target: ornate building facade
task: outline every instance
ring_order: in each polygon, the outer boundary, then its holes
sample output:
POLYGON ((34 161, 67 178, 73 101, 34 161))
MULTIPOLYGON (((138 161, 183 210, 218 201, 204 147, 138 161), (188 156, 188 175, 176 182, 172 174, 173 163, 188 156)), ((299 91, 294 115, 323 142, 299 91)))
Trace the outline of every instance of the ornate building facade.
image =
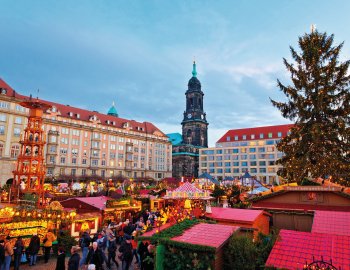
MULTIPOLYGON (((160 179, 171 176, 172 168, 172 146, 165 134, 150 122, 141 122, 120 118, 114 104, 107 114, 82 109, 49 101, 44 101, 52 107, 44 111, 43 120, 44 139, 47 143, 44 150, 44 154, 46 166, 46 177, 54 177, 58 179, 62 176, 69 176, 73 179, 91 176, 97 179, 105 179, 122 176, 129 178, 149 178, 160 179)), ((10 86, 0 79, 0 171, 1 175, 0 184, 3 185, 7 179, 12 178, 17 158, 20 153, 20 141, 23 140, 24 129, 27 124, 28 109, 21 106, 19 103, 30 98, 16 93, 10 86)))
POLYGON ((201 84, 197 77, 196 64, 194 61, 193 66, 192 77, 188 83, 188 89, 185 94, 186 98, 186 108, 183 115, 182 126, 182 139, 181 143, 173 144, 173 177, 179 178, 184 177, 198 177, 199 159, 199 149, 208 147, 208 123, 206 119, 206 114, 203 107, 204 98, 204 94, 201 88, 201 84))

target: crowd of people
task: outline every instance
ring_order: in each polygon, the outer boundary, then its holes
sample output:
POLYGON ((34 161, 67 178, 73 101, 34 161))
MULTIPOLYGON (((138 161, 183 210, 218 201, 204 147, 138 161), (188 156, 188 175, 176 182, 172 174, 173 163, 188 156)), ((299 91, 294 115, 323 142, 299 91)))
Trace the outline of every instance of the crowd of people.
MULTIPOLYGON (((133 269, 147 270, 154 269, 154 257, 155 247, 146 241, 138 241, 137 237, 150 230, 160 227, 167 222, 174 223, 187 218, 191 218, 191 211, 187 210, 182 207, 169 206, 164 209, 157 211, 146 211, 131 216, 131 213, 126 220, 117 224, 112 222, 104 227, 96 234, 92 236, 89 231, 84 231, 80 236, 78 245, 72 247, 70 251, 71 255, 66 264, 66 252, 63 247, 58 247, 57 256, 56 270, 108 270, 113 268, 125 270, 129 270, 132 263, 134 262, 133 269)), ((12 259, 13 259, 14 270, 19 270, 21 263, 27 262, 31 266, 36 265, 38 254, 42 245, 44 264, 49 262, 53 243, 57 239, 53 232, 49 230, 41 242, 38 236, 35 233, 30 240, 29 246, 25 248, 22 238, 19 236, 15 243, 11 242, 9 237, 4 240, 0 240, 0 260, 1 270, 9 270, 12 259)))

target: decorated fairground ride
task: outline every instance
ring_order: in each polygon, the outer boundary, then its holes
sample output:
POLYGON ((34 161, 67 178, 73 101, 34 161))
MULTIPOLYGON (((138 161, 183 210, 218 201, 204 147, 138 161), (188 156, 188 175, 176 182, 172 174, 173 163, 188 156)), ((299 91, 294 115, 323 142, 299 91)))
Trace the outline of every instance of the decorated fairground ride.
POLYGON ((165 211, 170 222, 178 222, 190 217, 199 217, 203 215, 206 210, 210 211, 210 200, 215 199, 210 196, 210 192, 207 190, 203 190, 196 187, 192 183, 186 182, 179 187, 173 190, 167 190, 166 194, 163 198, 166 202, 167 207, 165 211))

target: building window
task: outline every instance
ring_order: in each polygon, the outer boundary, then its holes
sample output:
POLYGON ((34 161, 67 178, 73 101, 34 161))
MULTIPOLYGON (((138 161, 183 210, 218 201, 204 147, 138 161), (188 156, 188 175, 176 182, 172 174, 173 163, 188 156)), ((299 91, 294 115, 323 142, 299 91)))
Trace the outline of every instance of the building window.
POLYGON ((4 135, 5 133, 5 126, 1 125, 0 126, 0 135, 4 135))
POLYGON ((249 152, 251 153, 255 153, 256 152, 256 148, 249 148, 249 152))
POLYGON ((105 177, 105 170, 101 170, 101 176, 104 177, 105 177))
POLYGON ((77 163, 77 159, 76 158, 72 158, 72 164, 76 164, 77 163))
POLYGON ((282 132, 278 132, 277 135, 280 139, 282 136, 282 132))
POLYGON ((97 175, 97 170, 91 170, 92 174, 93 175, 97 175))
POLYGON ((65 175, 65 169, 64 168, 60 168, 60 175, 65 175))
POLYGON ((15 137, 19 137, 21 133, 21 129, 19 128, 14 128, 14 135, 15 137))
POLYGON ((266 173, 266 168, 259 168, 259 173, 266 173))
POLYGON ((5 102, 0 102, 0 108, 7 108, 5 109, 9 108, 9 103, 5 102))
POLYGON ((49 163, 54 164, 55 164, 55 157, 54 156, 50 156, 49 159, 49 163))
POLYGON ((246 134, 245 136, 244 134, 242 137, 243 140, 246 140, 247 138, 246 134))
POLYGON ((241 163, 241 166, 248 166, 248 162, 244 161, 241 163))
POLYGON ((251 161, 250 164, 250 166, 257 166, 257 162, 255 161, 251 161))
POLYGON ((236 135, 235 137, 234 135, 234 139, 237 141, 238 140, 238 136, 236 135))
POLYGON ((230 141, 230 136, 227 136, 226 140, 229 141, 230 141))
POLYGON ((263 139, 264 138, 264 134, 262 132, 259 136, 260 139, 263 139))
POLYGON ((65 164, 65 159, 66 161, 65 157, 61 157, 60 159, 60 163, 63 164, 65 164))
POLYGON ((255 139, 255 135, 253 134, 251 134, 251 139, 255 139))
POLYGON ((15 124, 22 124, 22 117, 15 117, 15 124))
POLYGON ((101 163, 102 166, 106 166, 106 160, 102 160, 101 163))
POLYGON ((15 158, 18 157, 20 149, 19 145, 12 145, 11 150, 11 158, 15 158))
POLYGON ((94 159, 91 161, 91 165, 94 166, 98 166, 98 160, 94 160, 94 159))
POLYGON ((82 162, 83 165, 86 165, 87 163, 87 159, 83 159, 82 162))
POLYGON ((268 138, 272 138, 272 133, 270 133, 272 132, 268 133, 268 138))
POLYGON ((23 112, 25 112, 25 108, 19 105, 16 105, 15 107, 16 111, 23 112))
POLYGON ((6 122, 6 115, 4 114, 0 114, 0 121, 5 122, 6 122))
POLYGON ((85 176, 86 174, 86 169, 82 169, 82 176, 85 176))
POLYGON ((266 161, 259 161, 259 166, 266 166, 266 161))
POLYGON ((52 176, 53 172, 53 169, 52 168, 48 168, 47 170, 47 174, 48 176, 52 176))
POLYGON ((76 175, 76 169, 71 169, 71 175, 74 176, 76 175))

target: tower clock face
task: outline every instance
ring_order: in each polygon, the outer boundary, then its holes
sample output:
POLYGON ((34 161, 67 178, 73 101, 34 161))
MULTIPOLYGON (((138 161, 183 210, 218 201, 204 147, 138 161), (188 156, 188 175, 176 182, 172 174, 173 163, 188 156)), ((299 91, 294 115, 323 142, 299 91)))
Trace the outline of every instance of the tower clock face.
POLYGON ((192 118, 192 114, 190 112, 187 116, 188 118, 192 118))

